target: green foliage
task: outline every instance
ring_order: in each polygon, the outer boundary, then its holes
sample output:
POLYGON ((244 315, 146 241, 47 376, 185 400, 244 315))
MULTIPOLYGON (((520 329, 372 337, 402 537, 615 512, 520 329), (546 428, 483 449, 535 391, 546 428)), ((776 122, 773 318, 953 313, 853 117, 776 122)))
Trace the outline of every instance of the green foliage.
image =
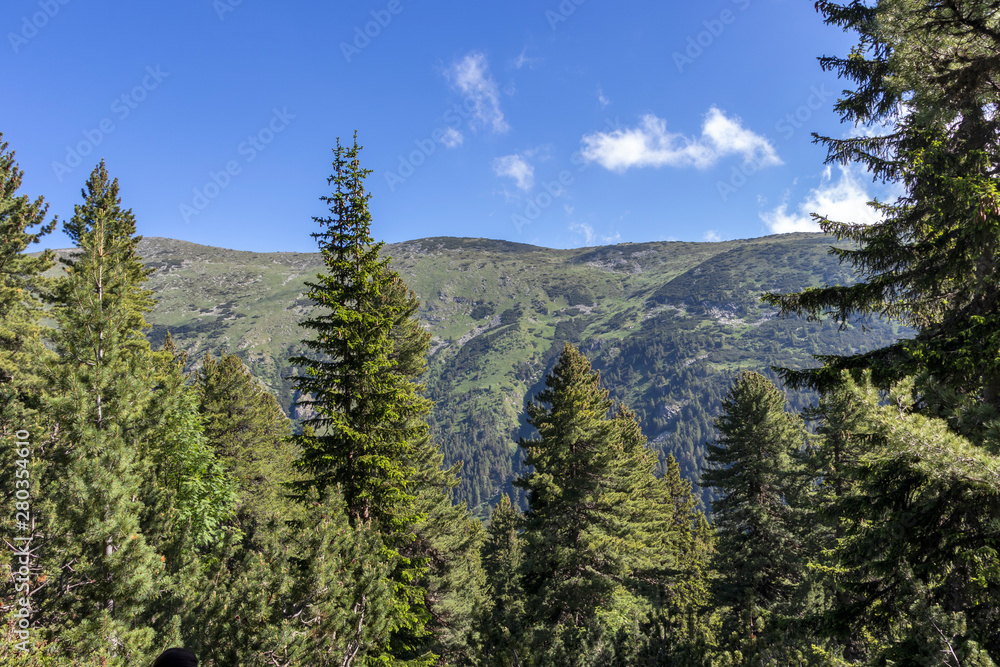
MULTIPOLYGON (((0 393, 4 434, 27 426, 28 411, 37 408, 40 381, 37 375, 39 356, 45 354, 40 342, 41 331, 38 324, 42 311, 40 296, 46 282, 39 276, 53 265, 54 254, 48 251, 36 256, 23 254, 32 244, 36 244, 54 229, 56 220, 46 223, 47 206, 41 197, 31 202, 26 195, 18 195, 23 177, 14 156, 0 133, 0 393)), ((11 488, 5 483, 3 489, 11 488)))
POLYGON ((606 608, 611 623, 623 621, 621 608, 606 607, 620 588, 619 579, 628 574, 627 555, 611 543, 619 535, 607 533, 607 526, 614 522, 615 509, 607 495, 613 490, 616 436, 615 425, 608 415, 612 405, 586 358, 568 343, 547 383, 547 390, 528 406, 528 421, 538 430, 539 439, 520 443, 527 453, 526 464, 532 468, 528 475, 515 483, 528 491, 528 510, 525 516, 525 585, 534 624, 533 653, 567 657, 561 651, 580 652, 586 647, 598 650, 592 643, 598 614, 606 608))
POLYGON ((145 453, 152 467, 153 489, 148 492, 149 518, 148 532, 165 534, 186 534, 196 546, 204 546, 221 538, 224 522, 234 513, 236 502, 236 487, 211 446, 198 406, 199 399, 195 390, 186 384, 183 369, 184 355, 175 356, 170 338, 164 349, 154 354, 152 359, 155 370, 153 396, 145 416, 145 453), (172 525, 157 517, 171 516, 173 512, 176 523, 172 525))
POLYGON ((854 268, 860 280, 853 286, 829 285, 792 294, 766 295, 765 300, 788 312, 816 318, 828 315, 841 325, 855 319, 890 317, 917 329, 916 337, 869 352, 821 357, 824 367, 803 372, 783 371, 784 377, 796 386, 825 387, 838 382, 841 369, 870 369, 876 385, 884 389, 904 377, 927 371, 939 381, 1000 407, 1000 366, 998 361, 1000 312, 1000 201, 997 197, 995 170, 1000 156, 995 109, 999 97, 994 83, 1000 71, 993 55, 996 32, 1000 26, 993 2, 938 3, 909 0, 884 0, 871 6, 818 3, 828 22, 858 32, 859 44, 847 58, 824 58, 823 65, 858 84, 835 105, 844 120, 888 131, 846 139, 817 138, 828 147, 828 162, 858 161, 879 178, 902 185, 904 193, 894 204, 875 206, 885 219, 873 225, 817 217, 825 232, 857 243, 856 247, 830 249, 838 259, 854 268))
POLYGON ((757 373, 745 372, 739 377, 723 403, 723 412, 715 422, 720 436, 709 448, 708 460, 712 466, 702 473, 702 485, 716 487, 722 496, 712 504, 717 538, 717 552, 713 566, 717 573, 715 603, 730 608, 726 634, 732 635, 731 648, 745 654, 771 651, 763 637, 773 630, 767 619, 790 600, 802 576, 801 549, 791 508, 787 501, 793 455, 806 444, 805 430, 799 416, 784 412, 785 396, 766 378, 757 373))
POLYGON ((289 420, 282 412, 275 398, 261 386, 238 357, 229 354, 217 361, 210 354, 204 359, 197 376, 198 411, 205 421, 205 437, 229 477, 238 485, 237 529, 251 536, 260 525, 295 519, 295 505, 286 498, 288 491, 285 486, 296 478, 293 466, 298 454, 291 442, 291 429, 289 420))
POLYGON ((40 476, 43 481, 40 503, 45 537, 38 551, 47 583, 37 596, 43 637, 53 639, 52 653, 87 660, 146 661, 156 645, 180 639, 179 613, 203 588, 195 547, 217 540, 232 509, 233 491, 205 440, 194 391, 185 385, 182 369, 170 350, 153 354, 143 334, 144 316, 154 305, 149 291, 142 286, 149 272, 138 259, 135 222, 131 212, 121 207, 117 181, 110 180, 102 162, 91 174, 84 192, 85 200, 64 228, 79 250, 66 260, 66 276, 55 285, 52 313, 59 327, 52 335, 56 358, 47 363, 46 413, 55 423, 56 438, 46 449, 40 476))
MULTIPOLYGON (((437 655, 443 664, 469 664, 473 663, 476 641, 476 611, 484 603, 481 592, 483 574, 479 558, 479 549, 483 536, 481 524, 470 516, 466 505, 452 503, 453 490, 459 483, 460 463, 443 469, 443 457, 437 445, 426 432, 423 414, 413 414, 411 432, 420 433, 411 443, 408 463, 415 472, 409 483, 416 496, 415 507, 421 519, 411 526, 410 539, 400 551, 413 562, 422 564, 423 571, 416 583, 424 591, 422 605, 429 622, 415 634, 401 633, 393 640, 395 644, 408 643, 412 648, 401 654, 416 658, 429 654, 437 655)), ((393 343, 391 358, 398 373, 416 383, 426 370, 430 335, 424 330, 416 316, 420 304, 414 292, 398 281, 389 286, 387 295, 397 313, 390 332, 393 343)), ((423 385, 415 384, 418 393, 425 391, 423 385)))
POLYGON ((401 628, 400 617, 413 615, 398 598, 392 574, 401 564, 397 561, 400 557, 384 543, 379 533, 367 524, 351 525, 345 504, 335 493, 323 500, 313 503, 306 522, 310 529, 299 534, 300 552, 303 556, 292 561, 296 568, 296 586, 291 597, 296 603, 296 631, 305 632, 297 664, 322 665, 418 665, 431 663, 429 659, 403 662, 395 660, 387 651, 392 635, 401 628))
POLYGON ((912 402, 912 381, 894 389, 888 405, 880 404, 878 394, 868 385, 847 381, 842 391, 852 400, 867 445, 856 459, 845 464, 855 484, 830 501, 828 512, 841 518, 840 538, 835 542, 834 563, 838 586, 843 592, 831 613, 831 627, 843 642, 853 637, 868 638, 860 648, 874 661, 926 656, 910 664, 930 664, 931 656, 953 652, 959 656, 986 655, 1000 659, 1000 649, 994 625, 1000 611, 1000 493, 999 460, 983 446, 953 433, 944 420, 918 415, 912 402))
POLYGON ((31 531, 17 530, 14 511, 17 491, 28 491, 29 498, 38 499, 40 464, 37 453, 50 437, 49 425, 40 409, 43 380, 39 375, 49 354, 42 344, 43 329, 38 325, 43 311, 39 297, 47 282, 39 275, 52 266, 53 256, 49 251, 35 257, 22 253, 54 229, 55 221, 45 222, 47 207, 42 197, 33 201, 18 193, 24 175, 0 134, 0 434, 3 444, 0 448, 0 496, 7 511, 0 518, 0 536, 4 545, 0 550, 0 570, 3 574, 0 595, 3 624, 0 634, 0 663, 13 665, 35 666, 55 664, 41 654, 40 642, 32 642, 32 653, 24 654, 17 647, 25 638, 14 633, 19 629, 14 613, 17 599, 37 587, 38 562, 23 564, 30 569, 31 580, 25 582, 19 574, 22 564, 9 546, 23 547, 24 543, 15 541, 38 531, 31 520, 31 531), (18 441, 28 443, 27 467, 20 467, 18 450, 26 447, 14 445, 18 441), (19 431, 27 431, 29 436, 26 440, 14 435, 19 431))
POLYGON ((420 396, 414 383, 395 367, 391 329, 401 307, 390 300, 389 289, 400 278, 388 268, 388 260, 379 258, 380 244, 375 244, 370 234, 371 219, 362 180, 371 172, 360 168, 356 141, 351 149, 337 145, 334 151, 333 195, 320 198, 330 206, 331 217, 316 220, 324 231, 315 233, 328 273, 317 275, 316 282, 308 283, 309 297, 322 313, 300 324, 317 336, 303 343, 318 357, 295 357, 291 362, 306 369, 306 374, 295 379, 303 396, 298 405, 314 412, 304 423, 314 428, 315 436, 298 438, 303 450, 302 465, 310 477, 303 485, 323 491, 331 485, 340 485, 353 523, 372 520, 392 531, 404 527, 418 518, 413 509, 414 495, 405 487, 414 470, 406 465, 407 444, 426 430, 426 425, 413 419, 428 412, 429 402, 420 396))
POLYGON ((505 493, 492 512, 486 538, 482 546, 482 558, 485 577, 485 592, 486 603, 480 623, 480 654, 484 663, 488 665, 512 665, 520 663, 523 652, 525 605, 522 577, 523 543, 520 533, 522 517, 505 493))
MULTIPOLYGON (((323 313, 301 323, 317 336, 303 343, 319 357, 298 357, 291 360, 307 372, 295 380, 303 396, 298 405, 312 411, 302 435, 297 438, 303 453, 300 463, 308 477, 297 484, 302 493, 341 493, 352 529, 361 541, 355 547, 370 550, 366 558, 378 557, 390 569, 368 572, 379 587, 378 600, 390 595, 391 604, 371 600, 373 613, 360 612, 364 623, 371 624, 372 639, 357 644, 369 659, 421 664, 436 660, 435 650, 460 655, 470 642, 472 590, 462 591, 471 598, 462 600, 454 586, 475 584, 478 563, 467 559, 476 553, 479 537, 463 512, 449 506, 455 471, 440 471, 441 459, 428 437, 428 427, 424 419, 431 406, 416 380, 425 368, 428 339, 413 317, 419 302, 379 255, 381 247, 370 235, 371 218, 362 181, 370 172, 360 167, 356 137, 352 148, 334 148, 333 194, 322 198, 330 207, 331 217, 317 220, 324 230, 315 234, 328 271, 309 286, 309 297, 323 313)), ((344 585, 367 585, 361 580, 344 585)))
POLYGON ((47 630, 57 635, 64 651, 87 658, 146 659, 155 633, 143 621, 156 596, 155 581, 163 575, 164 566, 141 525, 144 512, 143 494, 149 463, 140 454, 146 450, 141 425, 153 388, 149 346, 142 333, 144 313, 152 308, 151 294, 140 285, 148 273, 135 254, 135 223, 130 211, 121 209, 117 181, 110 181, 102 162, 91 175, 84 190, 85 200, 64 228, 80 249, 70 260, 64 260, 69 274, 57 287, 54 314, 60 329, 53 335, 58 360, 49 368, 48 409, 59 425, 58 437, 49 450, 42 496, 47 536, 43 561, 51 581, 41 606, 48 620, 47 630))
POLYGON ((600 664, 624 660, 622 650, 655 622, 653 613, 688 612, 705 599, 697 594, 703 563, 691 563, 694 547, 693 495, 675 480, 654 477, 655 459, 649 451, 632 413, 624 406, 611 415, 612 402, 586 358, 568 343, 538 400, 528 405, 528 422, 538 430, 538 439, 522 440, 531 472, 515 483, 528 491, 528 508, 524 520, 522 572, 527 620, 524 645, 536 664, 600 664))

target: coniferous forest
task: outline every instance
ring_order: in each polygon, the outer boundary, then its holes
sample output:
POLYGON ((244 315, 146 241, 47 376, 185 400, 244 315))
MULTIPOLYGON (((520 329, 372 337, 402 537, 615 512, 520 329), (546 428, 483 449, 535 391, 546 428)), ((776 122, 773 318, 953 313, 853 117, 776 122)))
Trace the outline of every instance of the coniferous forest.
POLYGON ((0 139, 0 453, 3 666, 146 666, 165 648, 184 645, 209 666, 653 665, 992 666, 1000 663, 1000 67, 1000 2, 891 0, 840 4, 816 2, 830 29, 845 29, 858 40, 850 55, 819 60, 849 86, 834 106, 844 122, 867 129, 844 138, 817 136, 832 164, 857 163, 902 193, 895 202, 874 202, 882 221, 867 225, 818 217, 853 281, 760 295, 783 316, 829 320, 842 327, 888 318, 915 333, 871 350, 817 357, 813 368, 739 373, 721 402, 697 481, 689 480, 679 462, 650 448, 638 417, 575 345, 562 346, 523 415, 532 435, 519 439, 522 472, 483 522, 456 496, 461 464, 449 465, 428 423, 434 407, 422 382, 432 341, 416 317, 420 303, 375 239, 358 136, 334 147, 326 216, 313 221, 325 270, 306 283, 314 314, 301 322, 302 352, 293 359, 298 418, 294 423, 236 355, 206 356, 195 372, 169 335, 154 347, 147 338, 151 272, 137 253, 140 226, 103 161, 90 174, 72 218, 60 223, 77 247, 54 278, 55 253, 26 254, 56 228, 43 199, 26 196, 13 150, 0 139), (813 404, 794 411, 784 390, 812 392, 813 404))

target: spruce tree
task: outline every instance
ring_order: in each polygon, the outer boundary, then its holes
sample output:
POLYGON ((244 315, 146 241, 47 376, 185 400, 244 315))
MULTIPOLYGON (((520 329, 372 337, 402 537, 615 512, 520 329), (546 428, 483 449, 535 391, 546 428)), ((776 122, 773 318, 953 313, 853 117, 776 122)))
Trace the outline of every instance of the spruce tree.
POLYGON ((421 653, 429 617, 420 580, 427 570, 420 558, 410 558, 403 552, 413 539, 413 528, 424 518, 418 510, 415 462, 421 458, 413 444, 427 433, 427 424, 422 418, 431 406, 407 368, 396 357, 394 327, 406 304, 391 293, 399 279, 379 253, 383 244, 373 242, 364 180, 371 170, 361 169, 356 135, 353 147, 335 146, 333 172, 329 180, 334 192, 321 198, 330 208, 330 217, 315 219, 323 230, 315 234, 328 272, 308 283, 309 296, 321 313, 300 324, 316 335, 303 343, 316 355, 292 358, 291 362, 306 371, 295 380, 302 397, 298 404, 308 412, 303 433, 296 439, 303 452, 300 463, 305 478, 298 485, 300 499, 342 497, 352 530, 376 532, 384 561, 392 564, 386 586, 378 588, 379 594, 355 602, 368 610, 360 612, 361 619, 387 618, 386 633, 379 630, 373 636, 380 639, 365 643, 366 659, 407 660, 414 664, 434 660, 434 653, 421 653))
POLYGON ((624 553, 608 550, 607 533, 601 530, 611 523, 614 509, 607 496, 613 480, 616 429, 608 414, 613 404, 586 358, 568 343, 546 381, 546 390, 527 406, 528 422, 539 432, 537 440, 521 440, 531 472, 514 483, 528 492, 528 509, 525 515, 525 544, 524 579, 532 623, 530 649, 537 659, 575 663, 580 655, 601 652, 602 629, 597 622, 598 610, 611 599, 624 572, 624 553))
POLYGON ((745 654, 769 650, 763 635, 775 625, 767 622, 768 617, 790 599, 800 578, 799 547, 791 509, 786 499, 793 454, 805 445, 805 431, 800 418, 785 411, 785 396, 767 378, 755 372, 744 372, 737 379, 723 402, 723 413, 715 420, 719 436, 715 443, 709 444, 707 461, 710 467, 702 472, 701 486, 716 489, 721 497, 712 504, 718 546, 713 568, 718 572, 715 603, 730 610, 727 632, 732 637, 731 646, 745 654))
POLYGON ((503 494, 491 514, 486 538, 482 546, 482 558, 485 577, 485 602, 480 623, 480 653, 484 664, 501 666, 522 664, 527 658, 523 644, 524 638, 525 603, 522 579, 523 540, 520 535, 522 516, 512 504, 509 496, 503 494))
POLYGON ((314 428, 315 436, 298 438, 303 450, 302 465, 311 478, 304 485, 322 491, 339 484, 352 523, 373 521, 391 531, 408 525, 418 518, 413 510, 414 496, 406 486, 414 471, 407 464, 408 443, 427 427, 414 417, 427 413, 428 403, 408 376, 399 372, 393 358, 392 328, 402 306, 389 298, 390 287, 398 278, 380 252, 383 244, 374 242, 370 232, 371 220, 363 181, 371 170, 361 169, 358 156, 361 149, 356 140, 350 149, 338 144, 334 151, 334 173, 328 180, 335 190, 320 199, 330 206, 330 217, 314 219, 323 230, 312 234, 317 240, 328 272, 308 283, 309 297, 322 313, 299 324, 316 335, 302 343, 317 356, 291 358, 291 362, 307 371, 295 379, 302 397, 298 404, 312 414, 303 422, 314 428))
POLYGON ((663 595, 662 571, 674 554, 669 529, 672 508, 653 474, 654 464, 629 410, 611 414, 612 402, 588 360, 572 345, 567 344, 546 381, 546 388, 527 406, 528 422, 538 431, 538 439, 521 441, 530 473, 514 483, 528 492, 528 509, 525 515, 523 577, 529 621, 527 644, 538 664, 592 664, 614 659, 619 632, 645 620, 663 595))
POLYGON ((884 219, 870 226, 859 221, 835 221, 817 214, 822 230, 854 244, 830 249, 834 255, 854 268, 859 281, 852 285, 828 285, 793 294, 770 294, 763 298, 787 313, 819 318, 830 316, 842 326, 876 317, 890 317, 916 329, 916 336, 879 349, 843 356, 820 357, 823 368, 781 371, 791 386, 828 387, 839 380, 840 369, 872 369, 874 383, 884 389, 907 376, 927 371, 939 382, 980 400, 995 410, 1000 407, 1000 203, 995 182, 1000 156, 1000 121, 994 111, 1000 99, 996 83, 1000 70, 994 55, 1000 22, 994 1, 934 2, 903 0, 840 4, 823 0, 816 4, 828 23, 858 33, 858 44, 847 57, 822 57, 821 65, 856 83, 834 106, 844 121, 876 130, 847 138, 815 137, 828 148, 828 163, 859 163, 879 179, 902 186, 903 194, 895 204, 877 206, 884 219))

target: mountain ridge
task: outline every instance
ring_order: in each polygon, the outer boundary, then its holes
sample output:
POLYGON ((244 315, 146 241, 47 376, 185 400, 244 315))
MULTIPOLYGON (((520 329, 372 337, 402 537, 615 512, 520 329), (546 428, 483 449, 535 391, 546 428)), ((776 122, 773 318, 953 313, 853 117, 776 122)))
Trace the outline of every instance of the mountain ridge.
MULTIPOLYGON (((519 470, 518 438, 531 436, 523 420, 525 403, 539 390, 563 343, 577 344, 592 360, 613 397, 633 407, 661 460, 672 453, 693 480, 704 460, 704 442, 713 436, 712 420, 729 385, 740 370, 814 365, 811 354, 834 354, 882 346, 904 333, 896 324, 876 322, 870 333, 792 318, 782 319, 758 301, 761 292, 798 290, 821 284, 850 284, 854 276, 826 251, 836 242, 823 234, 798 233, 719 242, 654 241, 556 250, 510 241, 478 238, 432 237, 385 245, 383 251, 421 301, 419 317, 433 338, 425 382, 436 405, 431 420, 432 434, 441 444, 448 464, 463 462, 462 483, 455 495, 481 512, 503 492, 519 494, 509 483, 519 470)), ((287 358, 306 352, 298 323, 313 311, 303 283, 324 270, 321 254, 289 251, 269 253, 225 249, 172 239, 146 237, 139 245, 139 254, 154 271, 149 282, 159 302, 149 315, 151 343, 160 345, 168 330, 195 367, 206 354, 236 353, 278 397, 284 409, 294 416, 295 393, 287 358)), ((792 407, 811 401, 807 394, 790 394, 792 407)))

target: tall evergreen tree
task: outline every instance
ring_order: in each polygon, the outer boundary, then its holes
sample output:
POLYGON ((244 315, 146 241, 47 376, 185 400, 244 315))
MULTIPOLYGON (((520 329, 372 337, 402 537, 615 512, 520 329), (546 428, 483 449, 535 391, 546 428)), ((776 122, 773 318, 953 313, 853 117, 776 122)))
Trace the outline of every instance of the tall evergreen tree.
POLYGON ((790 598, 801 575, 798 540, 786 495, 794 453, 805 445, 805 430, 798 416, 785 412, 785 396, 766 377, 753 372, 744 372, 739 376, 723 402, 723 413, 715 420, 719 436, 715 444, 709 444, 707 460, 711 467, 703 471, 701 485, 719 490, 721 498, 712 502, 717 539, 715 569, 718 573, 715 603, 730 609, 730 622, 726 631, 732 637, 731 646, 745 655, 770 650, 764 639, 768 616, 790 598))
MULTIPOLYGON (((52 266, 54 257, 49 250, 33 258, 23 253, 54 229, 57 221, 46 222, 47 206, 42 198, 32 200, 19 192, 23 176, 14 155, 0 134, 0 437, 5 444, 0 450, 0 497, 5 507, 14 509, 17 491, 28 491, 30 498, 36 498, 40 471, 38 452, 44 447, 52 432, 43 411, 39 411, 43 382, 39 372, 48 351, 42 344, 43 331, 39 323, 43 311, 40 296, 44 282, 40 274, 52 266), (23 459, 17 453, 24 448, 13 445, 18 440, 29 443, 29 458, 23 459), (30 461, 30 467, 19 468, 18 460, 30 461), (23 441, 25 430, 29 437, 23 441)), ((0 569, 5 583, 0 586, 0 608, 13 612, 18 594, 15 584, 21 564, 6 547, 0 550, 0 569)), ((24 545, 15 539, 27 537, 30 533, 17 529, 14 512, 7 512, 0 519, 0 537, 5 545, 24 545)), ((0 651, 0 662, 10 664, 23 656, 15 646, 23 638, 3 633, 0 651)), ((36 564, 29 565, 34 577, 39 574, 36 564)))
POLYGON ((433 653, 420 653, 429 617, 423 588, 418 583, 427 571, 420 558, 407 557, 405 549, 412 541, 414 527, 424 518, 417 509, 416 464, 421 458, 414 445, 428 432, 423 417, 431 407, 406 365, 402 366, 394 338, 407 339, 394 328, 406 305, 391 292, 399 279, 379 253, 383 246, 371 237, 367 195, 363 183, 370 170, 361 169, 356 137, 352 147, 336 146, 334 153, 333 194, 321 198, 330 208, 330 217, 314 219, 323 229, 315 234, 328 271, 309 284, 309 296, 322 313, 301 324, 317 336, 303 342, 317 357, 296 357, 290 361, 307 372, 295 380, 302 397, 298 404, 310 413, 298 442, 302 449, 301 465, 306 477, 298 486, 303 500, 315 491, 320 499, 341 493, 352 529, 378 531, 386 562, 393 563, 388 594, 358 602, 371 610, 361 618, 387 618, 388 632, 381 647, 368 643, 368 659, 403 659, 422 663, 435 658, 433 653))
POLYGON ((792 294, 764 296, 784 313, 819 318, 829 315, 842 325, 872 317, 892 317, 918 330, 916 336, 876 350, 844 356, 821 357, 823 368, 781 372, 791 386, 827 387, 838 382, 841 369, 870 368, 876 385, 884 389, 904 377, 926 371, 945 384, 983 401, 995 410, 1000 407, 1000 201, 995 184, 1000 156, 1000 119, 994 111, 1000 101, 1000 66, 994 57, 1000 20, 993 1, 886 0, 838 4, 824 0, 816 4, 828 23, 858 33, 858 44, 847 57, 822 57, 821 66, 857 83, 835 106, 844 121, 879 130, 845 139, 816 136, 827 147, 829 163, 859 163, 879 178, 902 186, 904 193, 895 204, 877 206, 884 219, 873 225, 816 216, 825 232, 854 242, 854 246, 830 249, 840 260, 853 266, 860 280, 851 286, 831 285, 792 294))
POLYGON ((49 625, 68 652, 88 659, 145 660, 154 637, 146 615, 156 596, 155 581, 164 575, 164 565, 141 527, 143 512, 142 494, 150 463, 140 455, 145 450, 140 427, 153 390, 149 345, 143 335, 144 314, 152 308, 151 292, 141 285, 149 274, 136 253, 135 221, 130 210, 122 209, 117 181, 110 180, 103 162, 91 173, 83 193, 85 199, 63 229, 79 248, 65 263, 68 273, 57 289, 54 314, 60 329, 53 335, 58 358, 49 372, 50 409, 60 428, 46 474, 45 497, 51 542, 47 550, 49 585, 47 603, 49 625))
POLYGON ((616 416, 611 414, 612 402, 586 357, 568 343, 546 381, 546 390, 527 406, 528 422, 539 432, 536 440, 521 440, 531 472, 515 483, 528 491, 528 510, 525 516, 523 573, 530 627, 527 643, 538 664, 593 664, 615 659, 617 634, 646 618, 662 594, 662 580, 655 576, 673 556, 669 532, 672 506, 653 474, 653 460, 645 450, 632 413, 624 409, 616 416))
POLYGON ((193 389, 186 385, 182 369, 172 350, 153 353, 144 335, 145 315, 153 306, 152 294, 143 285, 150 272, 140 261, 134 216, 121 205, 117 180, 110 179, 103 161, 91 174, 84 191, 84 200, 64 229, 77 246, 77 252, 64 261, 66 272, 54 291, 54 315, 59 328, 52 335, 56 356, 46 369, 48 411, 56 423, 57 437, 46 453, 44 506, 47 538, 43 553, 51 583, 44 590, 40 605, 46 617, 46 630, 58 638, 64 652, 94 660, 143 661, 155 647, 181 639, 180 611, 204 589, 196 549, 220 538, 223 520, 231 513, 233 492, 205 439, 193 389))
POLYGON ((492 511, 486 538, 482 546, 482 557, 485 576, 485 604, 481 612, 480 651, 482 662, 487 665, 505 666, 523 664, 528 659, 523 645, 524 637, 525 604, 522 577, 523 540, 520 535, 522 517, 504 493, 492 511))
POLYGON ((857 84, 835 105, 844 120, 880 130, 847 139, 816 137, 827 146, 829 163, 859 162, 878 177, 901 186, 904 194, 891 206, 879 205, 885 219, 871 226, 817 216, 824 230, 855 245, 832 251, 856 269, 860 282, 764 297, 784 313, 833 318, 842 324, 871 317, 891 316, 917 329, 914 337, 874 351, 840 357, 821 357, 823 368, 781 372, 792 385, 827 389, 844 384, 835 404, 853 401, 855 418, 827 420, 834 429, 819 455, 840 462, 824 499, 836 536, 835 628, 848 653, 879 663, 931 664, 945 655, 950 664, 982 664, 981 648, 995 652, 982 630, 982 619, 994 612, 970 591, 968 576, 978 577, 977 591, 990 590, 994 580, 976 567, 995 568, 994 529, 992 504, 972 489, 981 479, 965 468, 995 453, 1000 403, 1000 212, 996 181, 1000 152, 996 48, 1000 25, 995 1, 946 2, 903 0, 839 4, 823 1, 816 5, 829 23, 858 33, 859 43, 846 58, 822 58, 821 63, 857 84), (892 411, 877 408, 877 392, 846 383, 841 371, 870 370, 869 379, 883 392, 900 382, 892 411), (859 452, 844 447, 852 430, 870 439, 859 452), (946 423, 951 434, 938 431, 946 423))
POLYGON ((288 493, 286 485, 295 479, 294 463, 299 456, 291 441, 291 425, 275 398, 251 374, 243 362, 237 356, 226 354, 217 361, 209 354, 203 360, 197 376, 199 412, 204 416, 206 438, 230 477, 236 480, 239 495, 238 524, 240 530, 252 533, 259 527, 270 522, 284 522, 294 519, 294 505, 285 497, 288 493))
MULTIPOLYGON (((27 411, 37 408, 40 382, 37 376, 38 356, 44 353, 38 323, 43 310, 40 295, 43 281, 40 276, 53 265, 54 254, 49 250, 34 258, 22 253, 53 231, 57 221, 45 222, 48 206, 41 197, 32 201, 25 195, 18 194, 24 176, 7 144, 0 133, 0 393, 0 417, 3 421, 3 433, 8 434, 26 426, 27 411)), ((12 488, 5 484, 4 489, 12 488)))
POLYGON ((407 464, 408 444, 427 427, 414 417, 426 414, 429 404, 409 377, 399 372, 393 355, 392 329, 402 306, 390 300, 389 289, 399 278, 389 267, 389 259, 379 257, 383 243, 375 243, 370 231, 371 218, 363 182, 370 171, 360 168, 357 139, 349 149, 338 144, 334 151, 334 173, 328 180, 334 187, 333 193, 320 199, 330 206, 331 217, 314 219, 324 230, 315 233, 328 272, 307 283, 310 298, 322 313, 300 324, 317 336, 302 343, 318 357, 294 357, 291 362, 307 371, 295 380, 302 396, 299 405, 312 413, 303 423, 313 427, 315 435, 301 438, 303 468, 311 475, 306 485, 324 492, 330 485, 340 485, 352 522, 373 520, 390 530, 410 524, 417 518, 413 510, 414 496, 406 486, 414 471, 407 464))

